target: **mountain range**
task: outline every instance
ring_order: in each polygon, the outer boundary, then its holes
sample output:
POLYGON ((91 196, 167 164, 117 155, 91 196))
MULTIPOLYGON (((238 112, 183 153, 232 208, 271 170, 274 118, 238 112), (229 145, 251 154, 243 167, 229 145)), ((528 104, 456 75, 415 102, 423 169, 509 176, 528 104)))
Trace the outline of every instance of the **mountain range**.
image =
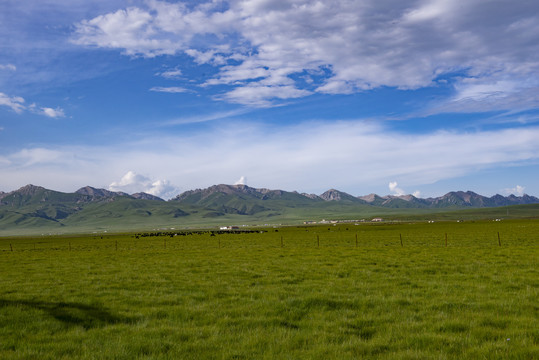
POLYGON ((319 195, 285 191, 281 190, 259 189, 243 185, 216 185, 208 188, 187 191, 170 200, 173 201, 202 204, 212 206, 217 199, 235 197, 241 199, 254 199, 263 200, 280 199, 287 200, 293 203, 306 203, 320 201, 352 202, 392 208, 427 208, 456 207, 493 207, 539 203, 539 198, 533 196, 525 195, 519 197, 512 195, 505 197, 498 194, 491 197, 486 197, 470 191, 465 192, 461 191, 450 192, 440 197, 423 199, 408 195, 397 196, 393 195, 380 196, 375 194, 357 197, 335 189, 331 189, 319 195))
POLYGON ((363 196, 355 196, 333 189, 319 195, 285 191, 253 188, 245 185, 227 185, 221 184, 202 189, 186 191, 167 201, 146 193, 129 194, 86 186, 72 193, 60 192, 33 185, 28 185, 8 193, 0 192, 0 233, 63 228, 78 229, 82 231, 106 229, 129 229, 136 227, 204 225, 235 221, 240 222, 298 221, 316 218, 359 218, 377 214, 394 214, 405 211, 425 212, 531 204, 539 204, 539 198, 527 195, 519 196, 514 195, 485 197, 470 191, 457 191, 433 198, 418 198, 411 195, 397 196, 393 195, 381 196, 374 194, 363 196))

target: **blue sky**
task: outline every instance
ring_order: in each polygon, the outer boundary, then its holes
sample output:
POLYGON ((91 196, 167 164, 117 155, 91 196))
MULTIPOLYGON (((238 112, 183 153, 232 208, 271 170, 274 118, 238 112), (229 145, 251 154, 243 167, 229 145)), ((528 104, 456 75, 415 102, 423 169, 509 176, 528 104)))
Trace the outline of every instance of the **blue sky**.
POLYGON ((320 194, 332 187, 353 195, 413 193, 421 197, 439 196, 454 190, 470 190, 489 196, 496 194, 539 195, 539 5, 536 1, 368 0, 359 1, 255 0, 212 1, 108 0, 9 0, 0 2, 0 191, 11 191, 29 183, 68 193, 86 185, 131 193, 142 191, 169 198, 183 191, 225 183, 320 194))

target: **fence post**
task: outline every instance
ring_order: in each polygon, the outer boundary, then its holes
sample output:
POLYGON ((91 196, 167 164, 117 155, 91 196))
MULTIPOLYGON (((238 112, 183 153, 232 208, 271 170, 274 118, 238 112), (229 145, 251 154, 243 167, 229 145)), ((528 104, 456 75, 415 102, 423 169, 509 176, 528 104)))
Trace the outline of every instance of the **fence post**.
POLYGON ((280 237, 281 243, 281 247, 284 247, 283 238, 283 236, 280 237))
POLYGON ((319 247, 320 243, 319 239, 319 235, 317 235, 317 247, 319 247))
POLYGON ((11 252, 13 252, 13 248, 11 243, 10 246, 11 252))
POLYGON ((402 234, 399 234, 401 247, 403 247, 402 234))
POLYGON ((501 243, 500 234, 498 231, 497 234, 499 246, 501 246, 501 243))
POLYGON ((356 232, 355 237, 355 244, 357 248, 358 246, 358 235, 356 232))
POLYGON ((447 247, 448 244, 447 233, 445 233, 445 246, 447 247))

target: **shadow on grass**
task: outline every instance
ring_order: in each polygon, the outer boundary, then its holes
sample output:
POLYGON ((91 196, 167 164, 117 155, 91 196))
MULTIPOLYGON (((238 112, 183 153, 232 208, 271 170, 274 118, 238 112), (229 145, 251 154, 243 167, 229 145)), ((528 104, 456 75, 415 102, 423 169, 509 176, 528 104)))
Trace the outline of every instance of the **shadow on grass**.
POLYGON ((63 323, 69 326, 81 326, 87 329, 113 324, 122 323, 129 323, 133 321, 128 318, 115 315, 106 309, 102 307, 78 303, 53 302, 18 300, 10 300, 0 299, 0 308, 7 307, 26 307, 40 310, 48 314, 63 323))

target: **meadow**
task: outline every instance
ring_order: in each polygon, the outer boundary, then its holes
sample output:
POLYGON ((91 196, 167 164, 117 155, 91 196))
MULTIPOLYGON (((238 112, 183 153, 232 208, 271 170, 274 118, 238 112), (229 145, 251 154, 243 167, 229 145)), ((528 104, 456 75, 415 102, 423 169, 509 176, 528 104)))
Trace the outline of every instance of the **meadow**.
POLYGON ((183 232, 179 235, 131 233, 0 238, 0 358, 5 359, 336 359, 539 359, 539 219, 525 220, 357 224, 256 228, 254 233, 183 232))

